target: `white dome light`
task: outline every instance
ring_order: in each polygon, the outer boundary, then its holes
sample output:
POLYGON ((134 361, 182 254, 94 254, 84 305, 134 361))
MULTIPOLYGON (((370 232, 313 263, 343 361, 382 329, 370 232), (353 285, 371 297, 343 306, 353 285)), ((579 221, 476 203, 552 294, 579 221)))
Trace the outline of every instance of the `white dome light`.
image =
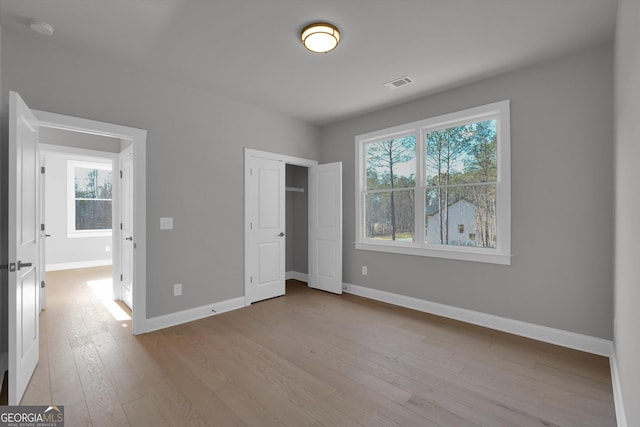
POLYGON ((301 32, 301 39, 304 46, 310 51, 318 53, 326 53, 334 49, 340 43, 340 32, 338 28, 330 23, 318 22, 306 26, 301 32))

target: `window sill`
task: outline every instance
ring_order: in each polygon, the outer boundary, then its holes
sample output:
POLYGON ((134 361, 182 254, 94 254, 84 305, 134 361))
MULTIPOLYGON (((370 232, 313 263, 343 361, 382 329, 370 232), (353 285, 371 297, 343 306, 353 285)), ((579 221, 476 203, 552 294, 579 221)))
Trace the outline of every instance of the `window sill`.
POLYGON ((476 262, 505 265, 511 265, 511 255, 494 252, 489 252, 456 247, 451 249, 445 248, 440 249, 415 247, 372 243, 363 243, 355 242, 355 249, 382 252, 410 255, 459 260, 476 262))
POLYGON ((106 231, 95 231, 79 232, 67 233, 67 238, 85 238, 106 237, 110 237, 112 236, 112 232, 113 231, 110 230, 106 231))

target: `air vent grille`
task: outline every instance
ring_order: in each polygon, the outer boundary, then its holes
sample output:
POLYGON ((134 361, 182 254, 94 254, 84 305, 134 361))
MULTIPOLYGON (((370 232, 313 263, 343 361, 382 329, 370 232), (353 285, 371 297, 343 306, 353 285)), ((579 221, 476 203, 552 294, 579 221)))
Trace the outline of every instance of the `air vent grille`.
POLYGON ((413 80, 408 76, 403 76, 405 77, 398 78, 384 84, 384 86, 390 89, 396 89, 407 85, 413 83, 413 80))

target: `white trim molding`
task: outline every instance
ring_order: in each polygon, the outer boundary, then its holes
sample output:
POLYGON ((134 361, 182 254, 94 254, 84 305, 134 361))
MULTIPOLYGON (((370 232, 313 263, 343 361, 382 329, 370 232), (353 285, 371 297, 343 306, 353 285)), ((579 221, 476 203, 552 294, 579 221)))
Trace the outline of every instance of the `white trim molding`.
POLYGON ((146 332, 150 332, 205 318, 244 307, 244 297, 239 297, 215 303, 209 304, 177 312, 150 318, 146 321, 146 332))
POLYGON ((511 319, 420 299, 386 292, 352 284, 344 283, 345 292, 367 298, 389 303, 395 305, 449 318, 541 341, 607 357, 611 357, 613 345, 612 341, 599 338, 511 319))
POLYGON ((112 265, 113 263, 112 259, 110 258, 108 259, 95 260, 64 263, 46 264, 46 272, 65 270, 74 269, 88 268, 104 266, 112 265))
POLYGON ((623 396, 621 386, 620 378, 618 369, 616 357, 615 348, 612 348, 612 352, 610 356, 610 366, 611 370, 612 384, 616 417, 618 427, 627 427, 626 415, 624 409, 623 400, 623 396))
POLYGON ((285 280, 289 280, 292 279, 308 283, 308 274, 306 273, 302 273, 295 271, 287 271, 285 274, 285 280))

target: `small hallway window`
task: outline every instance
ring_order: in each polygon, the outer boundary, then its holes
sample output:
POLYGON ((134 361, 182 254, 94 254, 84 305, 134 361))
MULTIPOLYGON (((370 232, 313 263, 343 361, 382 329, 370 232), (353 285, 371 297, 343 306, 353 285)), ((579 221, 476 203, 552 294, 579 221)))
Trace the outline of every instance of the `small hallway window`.
POLYGON ((98 163, 68 160, 69 195, 68 212, 68 234, 74 237, 104 235, 110 235, 112 228, 112 197, 113 191, 112 168, 111 163, 98 163))

